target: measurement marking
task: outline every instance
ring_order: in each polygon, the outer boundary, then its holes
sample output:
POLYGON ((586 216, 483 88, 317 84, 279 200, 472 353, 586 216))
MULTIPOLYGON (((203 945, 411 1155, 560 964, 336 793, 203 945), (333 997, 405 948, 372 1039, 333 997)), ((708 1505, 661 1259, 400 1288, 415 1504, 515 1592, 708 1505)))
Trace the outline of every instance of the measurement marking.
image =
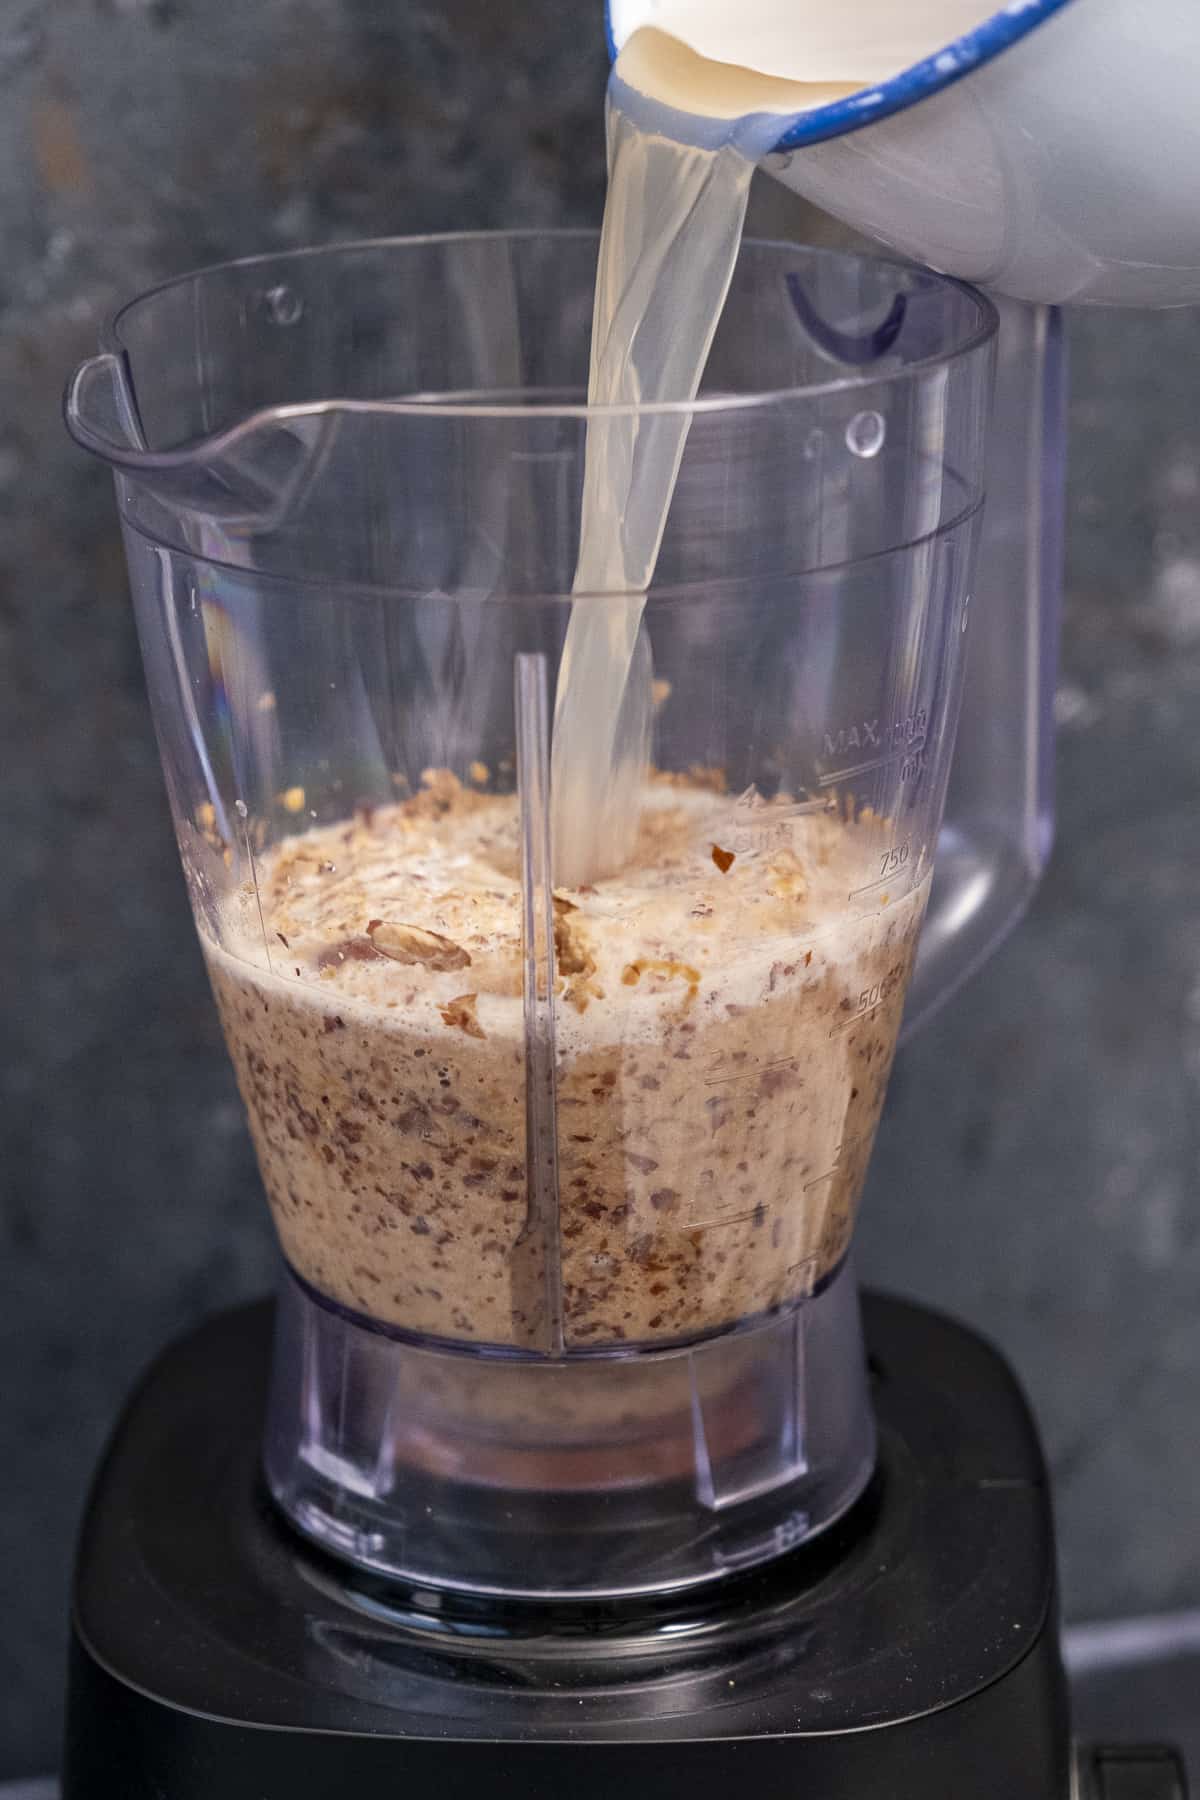
POLYGON ((689 1218, 683 1228, 689 1230, 710 1229, 731 1226, 753 1218, 760 1210, 758 1204, 732 1215, 719 1215, 704 1219, 689 1218))
POLYGON ((864 1139, 864 1134, 859 1134, 844 1141, 837 1148, 834 1164, 827 1172, 812 1179, 804 1185, 803 1191, 807 1192, 812 1188, 829 1180, 841 1169, 846 1153, 857 1147, 864 1139))
POLYGON ((705 1078, 704 1085, 712 1087, 719 1085, 727 1085, 752 1078, 777 1069, 794 1068, 796 1060, 794 1056, 788 1056, 765 1063, 752 1062, 727 1075, 714 1075, 705 1078))
POLYGON ((798 818, 829 810, 830 802, 818 799, 781 805, 775 801, 768 801, 761 795, 756 787, 752 785, 741 794, 735 803, 735 813, 744 812, 752 815, 768 814, 768 822, 798 818))
POLYGON ((904 975, 904 964, 896 964, 879 981, 860 993, 858 1007, 851 1017, 832 1027, 829 1033, 831 1038, 847 1031, 874 1013, 883 1004, 891 999, 904 975))
POLYGON ((872 1016, 884 1002, 887 996, 882 996, 879 1000, 869 1007, 857 1012, 848 1020, 831 1028, 829 1035, 831 1038, 845 1033, 872 1016))
POLYGON ((885 768, 898 761, 903 762, 916 759, 923 759, 928 743, 927 735, 922 734, 903 746, 890 753, 849 766, 818 777, 817 786, 822 788, 885 768))
POLYGON ((729 844, 737 855, 762 854, 791 844, 793 837, 790 827, 792 823, 817 814, 836 813, 836 804, 832 797, 824 796, 785 804, 776 800, 766 801, 755 785, 751 785, 737 800, 729 844))
POLYGON ((898 751, 890 755, 883 756, 841 769, 818 778, 818 786, 825 787, 883 768, 905 757, 909 751, 898 751))
POLYGON ((852 899, 886 886, 891 881, 895 879, 895 875, 885 875, 869 883, 848 892, 847 898, 852 899))
POLYGON ((802 1191, 806 1193, 817 1186, 833 1178, 839 1169, 839 1164, 835 1163, 827 1172, 806 1182, 802 1191))
POLYGON ((780 808, 774 802, 768 803, 764 809, 770 815, 766 822, 785 821, 823 814, 831 810, 832 805, 831 801, 815 798, 809 801, 796 803, 780 808))

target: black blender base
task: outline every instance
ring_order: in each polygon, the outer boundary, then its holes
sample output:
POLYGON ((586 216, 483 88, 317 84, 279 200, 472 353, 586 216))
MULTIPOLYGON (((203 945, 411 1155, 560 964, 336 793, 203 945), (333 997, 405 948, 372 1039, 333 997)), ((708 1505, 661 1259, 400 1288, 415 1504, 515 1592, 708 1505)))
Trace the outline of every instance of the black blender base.
MULTIPOLYGON (((674 1800, 788 1793, 818 1800, 1068 1800, 1072 1787, 1069 1719, 1057 1637, 1052 1523, 1042 1456, 1027 1408, 1005 1363, 976 1336, 942 1316, 870 1294, 863 1303, 881 1440, 880 1473, 853 1513, 815 1543, 713 1592, 665 1600, 635 1621, 618 1608, 593 1608, 546 1631, 547 1616, 435 1618, 379 1588, 348 1590, 346 1572, 316 1557, 280 1523, 258 1484, 257 1461, 271 1338, 267 1303, 224 1314, 163 1353, 132 1400, 99 1473, 82 1531, 76 1585, 63 1800, 343 1800, 347 1794, 404 1791, 449 1800, 613 1800, 614 1793, 674 1800)), ((1151 1800, 1182 1794, 1167 1778, 1128 1791, 1151 1800)))

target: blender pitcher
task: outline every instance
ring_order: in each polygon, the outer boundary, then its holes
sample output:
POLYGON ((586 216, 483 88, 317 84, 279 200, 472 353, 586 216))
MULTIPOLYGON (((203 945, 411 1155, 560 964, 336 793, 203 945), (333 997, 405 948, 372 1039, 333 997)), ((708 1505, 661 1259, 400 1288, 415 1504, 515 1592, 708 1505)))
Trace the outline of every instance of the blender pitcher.
MULTIPOLYGON (((746 242, 695 403, 680 472, 644 619, 656 712, 631 859, 618 873, 574 889, 556 882, 549 820, 550 716, 578 552, 595 239, 589 234, 499 234, 371 243, 241 262, 172 282, 125 308, 67 396, 73 435, 113 465, 147 676, 187 886, 285 1260, 264 1467, 275 1502, 308 1539, 440 1606, 460 1597, 609 1598, 696 1588, 804 1542, 842 1515, 871 1479, 875 1447, 849 1247, 935 865, 963 685, 981 516, 997 316, 988 301, 950 280, 871 257, 746 242)), ((957 931, 990 879, 985 835, 944 864, 924 1006, 952 985, 979 945, 957 931)))

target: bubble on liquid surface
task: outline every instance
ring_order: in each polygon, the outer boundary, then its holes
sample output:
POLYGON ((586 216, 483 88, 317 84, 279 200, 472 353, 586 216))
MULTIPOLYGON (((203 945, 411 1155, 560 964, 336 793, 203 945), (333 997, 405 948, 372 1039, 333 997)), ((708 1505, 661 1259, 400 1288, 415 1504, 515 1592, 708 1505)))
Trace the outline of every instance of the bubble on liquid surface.
POLYGON ((276 325, 289 326, 298 322, 302 316, 304 308, 302 299, 294 290, 286 285, 280 284, 265 291, 263 298, 264 309, 270 321, 276 325))
POLYGON ((872 410, 857 413, 846 427, 845 439, 847 447, 852 454, 863 459, 869 459, 878 455, 886 440, 886 425, 882 415, 872 410))

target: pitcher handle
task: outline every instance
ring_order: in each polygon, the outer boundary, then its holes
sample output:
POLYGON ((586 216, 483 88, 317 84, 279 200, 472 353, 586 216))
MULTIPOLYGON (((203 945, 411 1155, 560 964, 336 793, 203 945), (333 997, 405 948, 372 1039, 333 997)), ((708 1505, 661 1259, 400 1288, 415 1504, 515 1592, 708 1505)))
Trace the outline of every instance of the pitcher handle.
POLYGON ((1024 913, 1048 859, 1054 833, 1054 711, 1061 602, 1065 497, 1066 349, 1059 310, 1001 299, 994 423, 977 585, 973 596, 963 709, 929 907, 905 1017, 906 1035, 929 1018, 990 955, 1024 913))

